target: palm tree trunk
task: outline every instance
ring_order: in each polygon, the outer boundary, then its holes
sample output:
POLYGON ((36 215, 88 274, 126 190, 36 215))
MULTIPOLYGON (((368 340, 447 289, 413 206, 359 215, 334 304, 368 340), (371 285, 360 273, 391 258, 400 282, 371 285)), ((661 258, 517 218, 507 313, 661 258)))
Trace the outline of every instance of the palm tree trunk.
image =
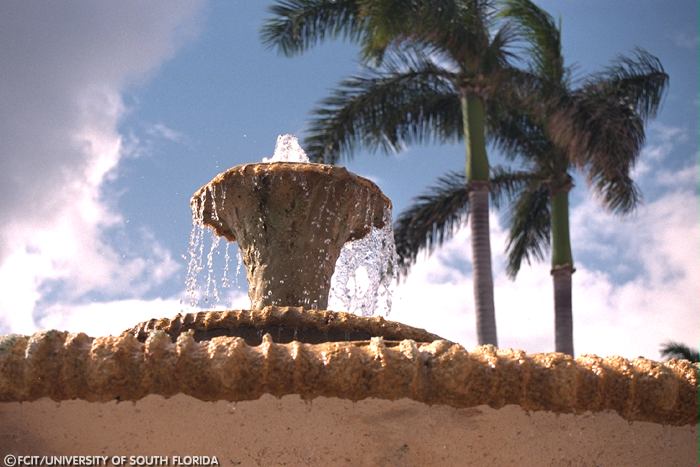
POLYGON ((462 107, 464 133, 467 155, 466 172, 469 189, 471 239, 473 272, 473 281, 478 345, 492 344, 498 346, 495 314, 490 239, 489 212, 489 167, 485 144, 484 103, 480 98, 464 93, 461 99, 462 107))
POLYGON ((572 275, 574 271, 570 240, 569 225, 568 189, 555 193, 552 197, 551 229, 552 243, 552 272, 554 293, 555 335, 555 351, 573 355, 574 351, 573 346, 572 286, 572 275))
POLYGON ((489 197, 488 184, 479 181, 470 183, 469 199, 471 212, 471 235, 475 310, 477 325, 477 336, 479 345, 491 344, 497 346, 497 332, 495 314, 491 257, 489 215, 489 197))
POLYGON ((573 346, 573 328, 572 305, 572 277, 573 269, 570 267, 552 270, 554 292, 555 314, 555 351, 573 355, 574 351, 573 346))

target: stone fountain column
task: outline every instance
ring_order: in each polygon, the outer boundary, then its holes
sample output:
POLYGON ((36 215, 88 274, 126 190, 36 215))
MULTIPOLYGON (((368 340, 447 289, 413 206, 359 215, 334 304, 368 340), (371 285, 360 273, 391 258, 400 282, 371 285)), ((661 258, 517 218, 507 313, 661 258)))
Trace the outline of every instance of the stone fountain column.
POLYGON ((241 250, 249 284, 249 295, 253 309, 260 309, 268 305, 299 306, 326 309, 331 279, 341 248, 347 241, 361 238, 368 234, 372 226, 381 228, 385 221, 385 211, 391 207, 391 203, 375 184, 342 168, 328 165, 304 163, 273 162, 240 165, 220 174, 192 195, 191 205, 196 218, 230 241, 237 241, 241 250))

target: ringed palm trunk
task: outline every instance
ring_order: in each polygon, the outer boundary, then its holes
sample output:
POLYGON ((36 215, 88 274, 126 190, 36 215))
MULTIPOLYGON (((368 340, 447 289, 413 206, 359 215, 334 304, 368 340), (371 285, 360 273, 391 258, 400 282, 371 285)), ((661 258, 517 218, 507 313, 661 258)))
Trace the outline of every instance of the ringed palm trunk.
POLYGON ((557 192, 551 198, 552 207, 551 218, 552 226, 551 230, 552 242, 552 272, 554 295, 555 332, 555 351, 573 355, 574 351, 573 346, 572 286, 572 275, 574 271, 569 232, 569 222, 568 189, 557 192))
POLYGON ((473 281, 478 345, 490 344, 498 346, 495 316, 493 281, 491 259, 489 215, 489 166, 486 152, 485 139, 484 102, 478 97, 463 93, 461 100, 465 141, 467 154, 466 173, 469 190, 469 202, 471 213, 470 221, 473 271, 473 281))

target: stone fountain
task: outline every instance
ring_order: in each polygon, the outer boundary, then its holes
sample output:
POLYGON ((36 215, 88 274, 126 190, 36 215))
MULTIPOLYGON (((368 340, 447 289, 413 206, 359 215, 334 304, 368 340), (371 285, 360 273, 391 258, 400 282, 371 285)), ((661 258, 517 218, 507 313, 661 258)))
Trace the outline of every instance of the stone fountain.
POLYGON ((417 465, 572 464, 689 465, 694 461, 697 432, 697 365, 677 360, 661 363, 643 359, 602 358, 588 355, 577 358, 557 353, 528 355, 521 351, 482 347, 470 352, 431 333, 377 317, 369 318, 325 310, 334 265, 343 244, 387 223, 390 202, 373 183, 342 168, 318 164, 273 162, 237 166, 219 175, 192 196, 194 215, 218 234, 239 244, 247 270, 252 310, 193 313, 141 323, 119 336, 93 337, 56 331, 0 338, 0 454, 73 454, 217 456, 221 464, 417 465))
POLYGON ((219 175, 195 193, 192 199, 193 211, 199 213, 204 223, 229 241, 237 241, 246 267, 252 308, 261 309, 268 305, 299 306, 326 310, 331 279, 341 249, 346 242, 364 237, 372 227, 380 228, 384 225, 385 211, 391 208, 391 203, 373 182, 348 172, 345 168, 327 165, 292 162, 271 162, 237 166, 219 175))

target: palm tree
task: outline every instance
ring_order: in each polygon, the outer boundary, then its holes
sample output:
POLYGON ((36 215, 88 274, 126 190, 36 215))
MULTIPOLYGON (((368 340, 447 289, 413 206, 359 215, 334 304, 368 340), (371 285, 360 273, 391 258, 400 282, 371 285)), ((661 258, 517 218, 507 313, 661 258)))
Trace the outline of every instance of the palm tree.
POLYGON ((684 359, 694 363, 700 363, 700 352, 692 349, 684 344, 670 340, 662 345, 660 351, 661 356, 667 359, 677 358, 678 359, 684 359))
MULTIPOLYGON (((527 95, 525 111, 513 112, 505 106, 494 123, 501 147, 508 156, 520 155, 524 160, 525 170, 510 172, 502 169, 492 174, 491 184, 495 203, 504 195, 511 199, 507 273, 513 278, 518 274, 523 260, 542 259, 547 248, 551 246, 551 253, 555 315, 555 350, 573 355, 572 278, 574 268, 569 231, 569 193, 573 186, 570 170, 577 168, 585 172, 594 191, 601 196, 604 206, 615 213, 631 212, 639 201, 639 192, 629 175, 644 143, 644 122, 656 113, 668 81, 659 61, 645 51, 637 50, 632 58, 621 57, 603 72, 588 77, 579 88, 573 88, 561 52, 560 30, 550 16, 528 0, 508 0, 502 14, 513 19, 519 27, 520 34, 528 39, 531 59, 530 72, 539 80, 526 82, 529 86, 518 91, 527 95)), ((447 239, 469 209, 468 200, 463 196, 458 175, 452 175, 403 213, 397 221, 396 241, 403 271, 410 267, 421 248, 427 250, 447 239)))
POLYGON ((287 55, 299 53, 327 37, 343 36, 361 44, 363 58, 372 68, 341 83, 339 88, 316 111, 305 146, 315 160, 334 164, 341 156, 351 157, 357 144, 369 149, 381 148, 395 151, 410 143, 429 140, 450 141, 464 139, 466 146, 466 177, 464 185, 471 212, 473 276, 478 343, 497 345, 490 243, 489 212, 489 163, 486 150, 487 105, 496 98, 505 103, 512 88, 510 83, 521 75, 510 63, 509 45, 515 37, 508 21, 499 21, 493 0, 280 0, 271 9, 273 16, 262 29, 262 40, 287 55))

